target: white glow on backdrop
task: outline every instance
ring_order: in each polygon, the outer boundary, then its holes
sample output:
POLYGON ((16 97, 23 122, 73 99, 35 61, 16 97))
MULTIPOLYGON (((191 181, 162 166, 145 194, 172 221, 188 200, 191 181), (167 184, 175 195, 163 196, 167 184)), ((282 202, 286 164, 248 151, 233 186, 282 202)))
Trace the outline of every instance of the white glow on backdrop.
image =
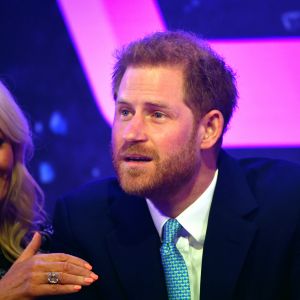
MULTIPOLYGON (((255 40, 211 41, 212 47, 225 58, 226 62, 235 70, 238 76, 239 100, 239 108, 232 121, 230 130, 225 134, 224 145, 232 147, 273 146, 300 146, 300 132, 299 128, 300 110, 300 39, 279 39, 277 40, 255 40)), ((112 55, 113 51, 121 45, 150 32, 164 29, 164 25, 155 2, 151 0, 137 0, 131 1, 113 0, 90 0, 86 1, 58 0, 59 5, 79 58, 99 108, 106 120, 112 123, 114 106, 110 88, 111 84, 110 80, 113 62, 112 55)))

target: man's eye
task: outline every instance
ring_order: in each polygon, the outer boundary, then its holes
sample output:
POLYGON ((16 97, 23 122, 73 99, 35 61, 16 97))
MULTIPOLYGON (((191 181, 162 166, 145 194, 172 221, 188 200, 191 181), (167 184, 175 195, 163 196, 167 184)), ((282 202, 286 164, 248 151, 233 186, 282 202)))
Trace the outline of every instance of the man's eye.
POLYGON ((0 146, 2 146, 5 142, 4 138, 0 138, 0 146))
POLYGON ((157 111, 158 112, 154 112, 153 115, 154 118, 160 119, 166 116, 165 115, 165 114, 161 112, 157 111))
POLYGON ((121 115, 126 116, 130 113, 129 112, 128 110, 121 110, 121 115))
POLYGON ((126 118, 131 114, 130 110, 126 109, 120 109, 120 114, 122 118, 126 118))

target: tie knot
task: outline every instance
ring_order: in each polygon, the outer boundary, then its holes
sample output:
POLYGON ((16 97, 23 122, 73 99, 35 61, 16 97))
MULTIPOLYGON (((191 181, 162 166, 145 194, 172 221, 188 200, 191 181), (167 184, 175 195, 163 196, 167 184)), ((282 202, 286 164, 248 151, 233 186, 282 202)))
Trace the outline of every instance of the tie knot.
POLYGON ((182 227, 180 223, 175 219, 170 219, 164 224, 163 229, 163 243, 175 243, 175 239, 178 233, 182 227))

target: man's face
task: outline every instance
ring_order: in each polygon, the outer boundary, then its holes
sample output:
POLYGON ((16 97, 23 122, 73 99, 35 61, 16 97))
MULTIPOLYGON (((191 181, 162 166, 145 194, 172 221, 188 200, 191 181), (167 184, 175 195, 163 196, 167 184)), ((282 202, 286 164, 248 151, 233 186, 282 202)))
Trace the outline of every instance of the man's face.
POLYGON ((117 98, 112 133, 112 140, 113 162, 119 180, 122 187, 126 192, 150 198, 182 187, 195 176, 200 167, 200 157, 198 132, 194 122, 193 114, 189 107, 184 103, 183 73, 180 68, 162 66, 158 67, 129 67, 126 71, 121 82, 117 98))
POLYGON ((12 147, 10 143, 6 140, 0 129, 0 201, 6 197, 8 191, 9 183, 13 166, 13 160, 14 160, 12 147))

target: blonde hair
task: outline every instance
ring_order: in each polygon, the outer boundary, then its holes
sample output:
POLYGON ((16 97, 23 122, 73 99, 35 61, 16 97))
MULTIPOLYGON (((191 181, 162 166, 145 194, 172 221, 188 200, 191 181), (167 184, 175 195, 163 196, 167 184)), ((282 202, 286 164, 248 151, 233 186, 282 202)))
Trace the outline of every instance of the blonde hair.
POLYGON ((33 146, 31 132, 27 120, 11 94, 0 80, 0 129, 2 133, 12 146, 14 158, 13 168, 6 197, 0 201, 0 248, 7 259, 11 261, 15 260, 21 253, 24 247, 29 242, 30 236, 33 232, 39 229, 40 225, 45 222, 46 216, 43 208, 44 202, 44 196, 42 190, 28 171, 26 164, 29 159, 31 159, 33 152, 33 146))

